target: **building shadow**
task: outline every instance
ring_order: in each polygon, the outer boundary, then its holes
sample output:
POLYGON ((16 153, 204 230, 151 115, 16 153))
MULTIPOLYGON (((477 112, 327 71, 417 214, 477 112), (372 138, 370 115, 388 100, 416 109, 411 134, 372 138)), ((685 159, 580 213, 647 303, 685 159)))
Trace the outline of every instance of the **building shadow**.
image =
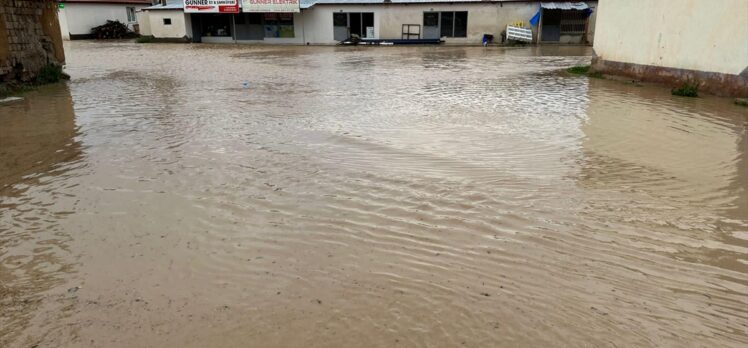
POLYGON ((70 175, 81 165, 83 157, 82 145, 77 138, 79 134, 70 91, 65 84, 57 84, 43 87, 36 91, 28 93, 22 101, 0 106, 0 347, 34 345, 33 341, 24 331, 40 313, 53 313, 62 315, 61 306, 69 306, 70 302, 49 301, 49 291, 64 284, 69 276, 75 272, 75 257, 70 255, 69 246, 72 236, 61 228, 60 223, 70 212, 62 210, 69 200, 76 199, 69 194, 69 189, 60 183, 60 178, 70 175))

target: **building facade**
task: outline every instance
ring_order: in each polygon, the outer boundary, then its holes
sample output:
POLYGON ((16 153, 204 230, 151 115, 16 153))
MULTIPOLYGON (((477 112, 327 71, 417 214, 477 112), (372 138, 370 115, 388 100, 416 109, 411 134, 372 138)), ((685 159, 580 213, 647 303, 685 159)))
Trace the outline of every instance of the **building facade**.
POLYGON ((152 5, 153 0, 60 0, 59 15, 60 30, 64 40, 79 39, 90 38, 92 28, 106 23, 108 20, 121 22, 127 25, 130 29, 134 30, 138 29, 138 22, 137 13, 144 8, 152 5))
POLYGON ((30 1, 12 0, 0 1, 0 84, 8 82, 23 81, 31 81, 43 66, 50 64, 63 65, 65 60, 61 37, 57 20, 57 2, 50 0, 30 1))
POLYGON ((594 45, 596 56, 593 61, 593 68, 602 72, 625 75, 642 80, 677 85, 687 80, 698 80, 702 85, 702 89, 718 95, 735 96, 748 96, 748 0, 641 0, 634 7, 629 0, 606 0, 600 3, 598 11, 599 24, 596 31, 597 40, 594 45))
MULTIPOLYGON (((145 8, 140 22, 149 24, 141 26, 142 34, 162 38, 186 38, 191 42, 230 43, 314 44, 336 44, 354 35, 366 39, 393 40, 409 38, 441 40, 447 44, 481 44, 485 34, 491 35, 500 43, 502 33, 509 24, 521 23, 532 30, 534 42, 553 43, 586 44, 593 42, 594 34, 596 1, 568 3, 545 3, 537 1, 481 0, 452 0, 436 1, 414 0, 282 0, 285 7, 262 7, 256 4, 266 0, 235 0, 236 7, 215 7, 211 9, 191 5, 194 0, 177 0, 161 5, 145 8), (539 20, 532 27, 529 21, 535 17, 539 20)), ((223 4, 227 0, 207 0, 223 4)))

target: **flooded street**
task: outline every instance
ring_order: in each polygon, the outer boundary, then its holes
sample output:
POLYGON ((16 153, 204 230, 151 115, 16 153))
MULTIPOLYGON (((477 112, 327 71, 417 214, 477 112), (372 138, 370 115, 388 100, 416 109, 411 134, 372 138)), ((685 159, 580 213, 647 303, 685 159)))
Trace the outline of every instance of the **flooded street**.
POLYGON ((748 109, 733 105, 729 99, 672 97, 666 88, 559 75, 556 70, 590 62, 591 49, 585 47, 501 48, 457 47, 300 47, 72 42, 65 47, 71 81, 30 92, 24 101, 0 106, 0 347, 739 347, 748 345, 748 109))

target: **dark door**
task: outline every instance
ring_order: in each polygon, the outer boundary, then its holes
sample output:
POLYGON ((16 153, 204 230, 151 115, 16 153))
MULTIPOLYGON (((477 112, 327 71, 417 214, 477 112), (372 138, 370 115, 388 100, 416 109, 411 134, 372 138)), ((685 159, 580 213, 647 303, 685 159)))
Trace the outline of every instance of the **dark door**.
POLYGON ((543 10, 542 17, 542 24, 541 41, 552 42, 556 42, 560 41, 560 30, 561 10, 543 10))
POLYGON ((264 31, 262 14, 258 13, 241 13, 236 15, 235 21, 236 29, 236 40, 264 40, 264 31))
POLYGON ((364 37, 362 30, 362 18, 361 13, 350 13, 349 16, 349 25, 350 35, 353 36, 354 34, 359 36, 360 37, 364 37))
POLYGON ((362 13, 362 37, 367 37, 368 39, 368 34, 367 32, 368 28, 373 28, 374 26, 374 13, 362 13))
POLYGON ((439 12, 424 12, 423 23, 423 35, 424 39, 440 39, 441 35, 439 27, 439 12))
POLYGON ((346 40, 349 36, 348 29, 348 13, 333 13, 334 38, 334 40, 338 41, 342 41, 346 40))
POLYGON ((201 32, 202 28, 201 21, 201 16, 197 15, 190 14, 192 33, 193 34, 192 38, 192 42, 197 43, 201 42, 202 33, 201 32))

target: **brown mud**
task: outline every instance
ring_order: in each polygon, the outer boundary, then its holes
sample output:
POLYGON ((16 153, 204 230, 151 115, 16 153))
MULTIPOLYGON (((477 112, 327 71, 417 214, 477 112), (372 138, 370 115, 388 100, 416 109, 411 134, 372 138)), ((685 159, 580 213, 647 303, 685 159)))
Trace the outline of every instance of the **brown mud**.
POLYGON ((66 48, 71 82, 30 91, 22 102, 0 105, 0 347, 687 347, 740 347, 748 344, 748 111, 725 98, 674 98, 667 89, 579 77, 558 77, 557 70, 590 63, 590 48, 521 48, 407 47, 401 48, 269 47, 72 42, 66 48))

